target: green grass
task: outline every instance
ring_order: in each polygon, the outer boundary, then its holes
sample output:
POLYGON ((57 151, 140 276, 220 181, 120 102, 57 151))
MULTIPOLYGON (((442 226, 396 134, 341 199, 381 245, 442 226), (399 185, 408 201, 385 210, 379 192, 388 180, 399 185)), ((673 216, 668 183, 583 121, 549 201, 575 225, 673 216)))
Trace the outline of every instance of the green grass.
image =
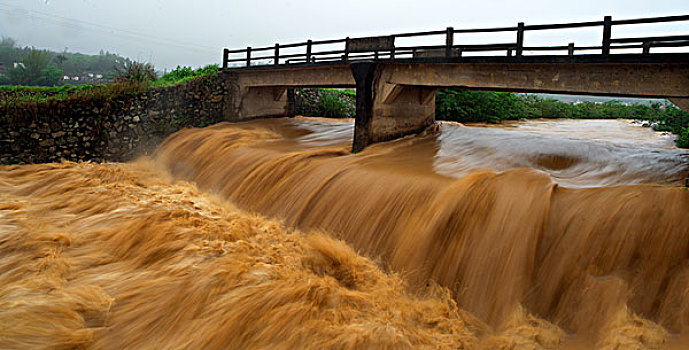
POLYGON ((98 86, 104 86, 102 85, 69 85, 52 87, 34 86, 8 85, 0 85, 0 92, 25 92, 40 93, 63 92, 68 92, 85 91, 90 90, 98 86))
POLYGON ((41 87, 25 86, 0 86, 0 107, 4 109, 4 113, 8 114, 11 109, 16 108, 23 108, 40 103, 45 103, 51 101, 61 101, 72 98, 76 96, 92 95, 98 90, 106 89, 106 85, 83 85, 81 86, 41 87))
POLYGON ((97 89, 103 89, 106 85, 88 85, 70 86, 48 87, 26 86, 8 86, 0 86, 0 96, 10 97, 14 97, 20 100, 43 100, 47 98, 63 99, 76 94, 90 93, 97 89))
POLYGON ((352 97, 356 97, 356 90, 352 89, 346 89, 328 88, 322 88, 318 90, 329 92, 331 93, 335 93, 352 97))
MULTIPOLYGON (((23 124, 27 124, 35 120, 39 115, 38 111, 45 108, 53 108, 57 105, 70 106, 75 109, 73 113, 77 113, 75 106, 97 106, 107 114, 110 109, 116 105, 113 104, 117 99, 138 94, 147 89, 146 85, 134 83, 114 83, 95 87, 91 89, 85 88, 78 89, 76 93, 68 93, 61 92, 54 96, 36 95, 27 94, 23 95, 21 93, 13 94, 0 94, 0 123, 4 123, 9 125, 18 123, 23 124)), ((102 117, 102 113, 95 116, 102 117)), ((44 93, 51 90, 42 90, 44 93)))

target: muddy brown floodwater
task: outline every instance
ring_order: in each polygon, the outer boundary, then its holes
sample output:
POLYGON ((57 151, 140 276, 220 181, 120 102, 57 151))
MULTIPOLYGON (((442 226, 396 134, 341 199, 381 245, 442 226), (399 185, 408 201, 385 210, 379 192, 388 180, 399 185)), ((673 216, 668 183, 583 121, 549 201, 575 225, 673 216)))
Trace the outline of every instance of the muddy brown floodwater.
POLYGON ((689 191, 680 184, 689 174, 689 153, 671 146, 672 138, 622 121, 530 121, 490 127, 444 123, 424 134, 373 146, 351 155, 352 121, 294 118, 265 120, 184 130, 169 137, 151 157, 127 164, 58 164, 0 167, 0 348, 63 348, 120 349, 125 348, 258 349, 686 349, 689 345, 689 191))

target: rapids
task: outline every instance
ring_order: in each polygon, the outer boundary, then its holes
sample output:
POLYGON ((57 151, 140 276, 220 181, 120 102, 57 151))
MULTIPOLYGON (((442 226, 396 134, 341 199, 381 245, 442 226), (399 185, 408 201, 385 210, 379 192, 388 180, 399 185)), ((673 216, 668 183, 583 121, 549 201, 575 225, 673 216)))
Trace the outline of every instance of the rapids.
POLYGON ((621 133, 602 132, 596 121, 560 128, 541 120, 500 128, 443 123, 423 134, 372 146, 357 154, 350 153, 352 122, 294 118, 266 120, 182 130, 168 138, 151 157, 124 164, 69 163, 0 167, 0 349, 122 349, 127 348, 202 349, 687 349, 689 344, 689 193, 681 184, 689 173, 689 155, 647 129, 619 124, 621 133))
MULTIPOLYGON (((358 255, 344 243, 319 234, 306 234, 286 229, 273 220, 245 213, 220 200, 197 190, 192 184, 172 181, 151 162, 142 161, 132 164, 68 163, 0 167, 0 349, 470 349, 478 347, 478 336, 485 334, 486 326, 458 308, 446 290, 432 284, 422 293, 410 293, 398 275, 381 271, 372 261, 358 255)), ((489 336, 496 344, 509 344, 511 337, 489 336)))
MULTIPOLYGON (((173 135, 160 146, 155 156, 177 177, 185 179, 246 209, 282 220, 288 227, 324 231, 344 240, 365 255, 379 259, 388 270, 402 273, 418 289, 433 280, 450 289, 460 308, 466 310, 500 332, 512 326, 522 314, 534 315, 567 333, 567 344, 608 348, 659 348, 665 343, 686 345, 689 329, 689 190, 678 185, 689 173, 687 152, 602 140, 587 140, 580 138, 445 123, 424 135, 375 145, 356 155, 347 151, 352 124, 322 120, 282 119, 233 125, 223 124, 199 130, 186 130, 173 135)), ((639 127, 640 132, 653 132, 639 127)))

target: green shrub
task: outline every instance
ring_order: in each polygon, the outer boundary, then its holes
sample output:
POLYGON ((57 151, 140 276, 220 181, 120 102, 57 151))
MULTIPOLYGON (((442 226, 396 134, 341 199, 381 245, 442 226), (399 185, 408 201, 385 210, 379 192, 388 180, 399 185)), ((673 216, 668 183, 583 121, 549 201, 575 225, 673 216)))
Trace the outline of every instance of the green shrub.
POLYGON ((534 114, 525 100, 517 95, 509 93, 487 92, 453 89, 439 90, 436 96, 436 115, 438 119, 462 122, 483 122, 494 123, 508 119, 517 119, 530 117, 534 114))
POLYGON ((350 102, 344 97, 337 93, 326 91, 321 91, 318 101, 317 107, 319 116, 331 118, 345 118, 354 116, 355 111, 350 102))
POLYGON ((183 66, 178 66, 168 73, 164 74, 157 82, 173 83, 177 82, 186 78, 194 77, 194 70, 190 67, 186 66, 182 67, 183 66))
POLYGON ((678 137, 676 141, 677 147, 684 148, 689 148, 689 126, 683 128, 678 137))
POLYGON ((216 73, 220 70, 220 66, 216 64, 211 64, 196 70, 195 73, 196 76, 200 76, 212 74, 216 73))
POLYGON ((128 82, 129 83, 146 83, 154 81, 157 79, 154 66, 150 63, 132 62, 127 62, 125 66, 124 70, 118 71, 117 75, 114 80, 118 83, 128 82))
POLYGON ((208 76, 212 75, 217 73, 220 69, 218 65, 213 64, 195 70, 191 67, 187 66, 177 66, 175 69, 164 75, 154 83, 154 86, 168 86, 172 85, 186 82, 197 77, 208 76))

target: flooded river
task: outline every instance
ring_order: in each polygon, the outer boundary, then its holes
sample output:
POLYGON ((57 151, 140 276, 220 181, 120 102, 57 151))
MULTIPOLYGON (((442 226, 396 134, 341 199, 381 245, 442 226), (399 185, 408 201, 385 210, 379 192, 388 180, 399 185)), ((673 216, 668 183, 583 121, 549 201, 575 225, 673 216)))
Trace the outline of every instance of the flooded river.
POLYGON ((169 137, 151 157, 127 164, 59 164, 0 167, 0 343, 7 348, 70 348, 355 349, 684 349, 689 344, 689 191, 681 185, 689 173, 689 152, 672 147, 672 137, 621 121, 528 121, 496 126, 443 123, 421 135, 371 146, 357 154, 350 153, 352 121, 293 118, 264 120, 183 130, 169 137))

